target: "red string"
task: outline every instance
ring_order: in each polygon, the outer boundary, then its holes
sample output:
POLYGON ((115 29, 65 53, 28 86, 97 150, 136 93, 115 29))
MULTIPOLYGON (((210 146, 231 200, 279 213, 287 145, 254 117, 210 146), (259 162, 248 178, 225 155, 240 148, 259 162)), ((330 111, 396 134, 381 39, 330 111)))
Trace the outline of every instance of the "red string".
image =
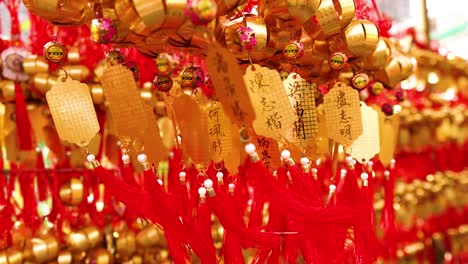
POLYGON ((18 8, 20 0, 9 0, 5 2, 5 4, 10 14, 11 22, 11 39, 14 45, 18 45, 21 44, 21 40, 20 35, 21 34, 20 29, 20 25, 19 21, 18 14, 19 9, 18 8))

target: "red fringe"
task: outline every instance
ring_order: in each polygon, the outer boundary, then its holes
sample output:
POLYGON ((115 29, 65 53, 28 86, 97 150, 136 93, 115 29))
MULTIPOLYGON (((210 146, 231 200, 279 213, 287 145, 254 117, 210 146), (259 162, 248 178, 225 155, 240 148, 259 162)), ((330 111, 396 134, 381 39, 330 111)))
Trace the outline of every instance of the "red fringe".
POLYGON ((206 263, 217 263, 216 253, 211 232, 211 212, 209 206, 205 202, 201 202, 198 207, 197 214, 197 229, 200 239, 204 240, 205 243, 210 246, 208 251, 203 254, 203 257, 200 257, 203 264, 206 263))
POLYGON ((37 177, 37 185, 38 197, 40 201, 44 201, 47 199, 48 185, 48 181, 47 177, 45 173, 40 171, 41 170, 45 169, 44 161, 43 160, 42 151, 38 151, 40 152, 37 152, 36 163, 36 167, 39 171, 36 175, 37 177))
POLYGON ((32 129, 28 111, 27 111, 25 99, 20 85, 18 82, 15 82, 15 97, 16 119, 16 124, 18 137, 19 149, 22 150, 31 150, 35 147, 33 147, 32 129))
POLYGON ((384 206, 382 211, 381 220, 380 224, 383 231, 383 244, 385 245, 384 250, 384 257, 392 259, 396 259, 396 254, 397 233, 395 219, 395 211, 393 206, 394 202, 395 175, 392 168, 389 172, 388 179, 385 180, 384 187, 384 206))
POLYGON ((40 220, 37 209, 37 201, 35 196, 33 176, 31 173, 23 173, 18 175, 19 183, 23 200, 23 208, 21 214, 23 220, 26 225, 32 229, 33 233, 37 230, 40 225, 40 220))

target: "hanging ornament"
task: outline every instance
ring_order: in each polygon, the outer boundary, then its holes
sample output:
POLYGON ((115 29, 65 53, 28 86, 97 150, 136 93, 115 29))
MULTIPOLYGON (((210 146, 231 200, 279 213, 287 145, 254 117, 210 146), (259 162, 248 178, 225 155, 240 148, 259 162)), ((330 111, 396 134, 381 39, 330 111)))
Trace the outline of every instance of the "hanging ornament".
POLYGON ((345 67, 346 64, 348 59, 346 55, 346 54, 339 52, 334 52, 329 58, 328 62, 330 67, 335 70, 339 70, 345 67))
POLYGON ((341 144, 349 146, 352 142, 362 134, 362 125, 360 107, 359 92, 342 82, 338 82, 334 86, 324 97, 325 116, 327 123, 328 137, 341 144))
POLYGON ((362 119, 362 134, 351 144, 350 148, 346 149, 348 154, 349 154, 359 162, 364 164, 369 161, 377 154, 380 152, 380 147, 379 120, 378 113, 373 109, 365 104, 361 102, 360 110, 362 119))
POLYGON ((239 27, 237 31, 239 35, 239 38, 244 48, 248 51, 249 51, 253 50, 257 43, 256 36, 255 38, 255 33, 253 29, 249 27, 242 26, 240 27, 239 27))
POLYGON ((56 63, 60 63, 64 61, 67 55, 67 52, 65 46, 55 41, 50 41, 44 45, 44 55, 45 59, 51 62, 56 63))
POLYGON ((162 53, 160 53, 156 59, 156 66, 157 70, 161 73, 167 73, 171 70, 172 66, 172 64, 171 59, 170 59, 168 54, 162 53))
POLYGON ((29 56, 29 52, 26 49, 18 47, 10 47, 5 50, 1 53, 2 69, 2 73, 3 77, 7 79, 21 81, 25 81, 29 79, 29 77, 24 71, 23 66, 23 62, 25 58, 29 56))
POLYGON ((360 73, 353 76, 352 81, 353 87, 354 87, 359 90, 366 88, 369 83, 369 77, 367 74, 363 73, 360 73))
POLYGON ((297 41, 292 41, 286 45, 283 50, 283 54, 287 60, 293 60, 298 59, 302 57, 304 53, 304 45, 301 43, 297 41))
POLYGON ((59 77, 57 82, 46 95, 47 100, 54 123, 58 133, 61 139, 77 145, 81 147, 87 146, 100 129, 96 114, 89 90, 86 84, 67 78, 59 77))
POLYGON ((117 31, 114 26, 112 20, 108 18, 100 17, 101 18, 96 18, 92 19, 90 28, 91 34, 92 39, 96 42, 107 44, 113 41, 116 35, 117 31))
POLYGON ((182 71, 181 76, 181 87, 185 89, 189 88, 191 89, 196 88, 197 80, 197 76, 194 68, 190 67, 187 68, 182 71))
POLYGON ((384 88, 383 84, 380 82, 374 82, 370 87, 370 91, 373 95, 377 95, 381 94, 384 88))
POLYGON ((153 85, 158 91, 167 93, 168 92, 169 92, 172 87, 173 83, 173 81, 170 75, 166 74, 157 74, 153 81, 153 85))
POLYGON ((217 11, 217 5, 215 1, 211 0, 189 0, 185 8, 185 15, 189 17, 194 25, 206 25, 210 22, 216 17, 217 11))
POLYGON ((225 114, 219 102, 213 101, 208 106, 203 108, 203 113, 207 116, 208 126, 208 142, 210 150, 211 158, 214 162, 220 162, 227 158, 228 155, 231 154, 232 146, 231 124, 228 118, 225 114))

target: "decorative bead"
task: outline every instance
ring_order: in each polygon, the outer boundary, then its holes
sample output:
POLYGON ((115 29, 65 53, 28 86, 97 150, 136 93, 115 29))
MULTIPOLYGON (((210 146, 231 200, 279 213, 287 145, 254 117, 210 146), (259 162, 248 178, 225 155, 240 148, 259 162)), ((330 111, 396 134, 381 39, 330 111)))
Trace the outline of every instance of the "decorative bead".
POLYGON ((377 95, 381 94, 384 88, 383 84, 380 82, 376 82, 372 84, 371 87, 370 91, 373 95, 377 95))
POLYGON ((369 77, 367 74, 363 73, 358 73, 360 74, 356 74, 352 79, 352 83, 355 88, 359 90, 366 88, 369 83, 369 77))
POLYGON ((210 179, 206 179, 203 184, 206 189, 212 189, 213 187, 213 181, 210 179))
POLYGON ((245 27, 243 26, 238 28, 238 32, 240 40, 244 48, 249 51, 253 49, 256 45, 257 43, 254 30, 248 27, 245 27))
POLYGON ((87 157, 87 161, 91 163, 95 161, 95 155, 91 154, 88 154, 87 157))
POLYGON ((196 88, 197 80, 196 72, 195 72, 194 68, 190 67, 184 70, 181 75, 181 87, 184 88, 196 88))
POLYGON ((353 157, 349 156, 348 155, 345 159, 347 164, 348 163, 353 163, 353 159, 354 161, 353 157))
POLYGON ((336 186, 333 184, 332 183, 329 187, 329 190, 331 193, 335 191, 336 190, 336 186))
POLYGON ((370 176, 366 173, 365 172, 361 173, 361 176, 360 176, 363 181, 367 181, 369 177, 370 176))
POLYGON ((395 95, 396 99, 400 102, 404 101, 404 91, 402 89, 398 89, 395 93, 395 95))
POLYGON ((222 180, 224 176, 223 172, 219 171, 218 171, 216 175, 216 176, 218 180, 222 180))
POLYGON ((147 162, 147 155, 143 153, 142 153, 138 155, 137 158, 140 163, 144 163, 147 162))
POLYGON ((393 106, 391 105, 392 104, 386 103, 382 105, 381 109, 382 111, 385 115, 389 116, 393 115, 393 106))
POLYGON ((255 153, 256 152, 256 148, 254 144, 250 143, 246 145, 245 146, 245 150, 247 154, 251 155, 255 153))
POLYGON ((153 81, 153 85, 158 91, 165 92, 169 92, 173 85, 173 82, 171 76, 167 74, 157 74, 153 81))
POLYGON ((235 188, 235 184, 234 183, 230 183, 229 182, 228 187, 229 192, 233 192, 235 188))
POLYGON ((91 21, 91 23, 90 30, 92 39, 97 42, 105 44, 112 42, 114 38, 116 35, 117 31, 114 26, 111 19, 105 18, 96 18, 91 21))
POLYGON ((185 171, 181 171, 179 174, 180 179, 181 178, 185 178, 187 174, 186 173, 185 171))
POLYGON ((293 60, 297 59, 303 56, 304 52, 304 46, 302 43, 295 41, 291 41, 293 42, 289 42, 284 48, 283 51, 283 55, 284 55, 286 59, 293 60))
POLYGON ((160 186, 163 186, 163 182, 162 179, 157 179, 157 183, 158 182, 160 186))
POLYGON ((346 169, 342 169, 340 170, 341 176, 345 176, 347 173, 346 169))
POLYGON ((285 160, 289 159, 291 156, 291 155, 290 151, 285 149, 285 151, 284 149, 281 153, 281 157, 285 160))
POLYGON ((206 25, 210 22, 216 17, 217 11, 217 5, 215 1, 211 0, 188 0, 185 10, 185 15, 189 17, 194 25, 206 25))
POLYGON ((300 162, 302 166, 309 165, 310 161, 307 157, 302 157, 300 160, 300 162))
POLYGON ((333 69, 337 70, 341 69, 346 65, 347 61, 348 60, 346 55, 344 53, 336 52, 329 58, 329 66, 333 69))
POLYGON ((313 174, 317 174, 318 173, 318 169, 316 168, 312 168, 311 170, 313 174))
POLYGON ((202 197, 206 196, 207 191, 205 187, 199 187, 198 189, 198 193, 200 197, 202 197))
POLYGON ((66 57, 67 53, 65 46, 59 43, 52 41, 50 41, 44 45, 44 55, 45 59, 51 62, 55 63, 59 63, 64 61, 66 57))
POLYGON ((130 162, 130 158, 128 154, 123 154, 122 157, 122 161, 126 164, 128 164, 130 162))

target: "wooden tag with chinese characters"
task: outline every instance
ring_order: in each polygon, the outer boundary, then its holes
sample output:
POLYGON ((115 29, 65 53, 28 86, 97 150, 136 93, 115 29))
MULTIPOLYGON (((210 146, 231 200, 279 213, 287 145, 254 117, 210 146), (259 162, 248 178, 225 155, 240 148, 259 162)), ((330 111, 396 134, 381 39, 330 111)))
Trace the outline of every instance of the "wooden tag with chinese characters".
POLYGON ((248 94, 245 84, 241 81, 242 71, 239 66, 236 58, 224 48, 216 42, 213 42, 208 50, 207 56, 205 60, 209 75, 215 88, 216 96, 222 104, 225 113, 231 120, 234 123, 240 127, 251 127, 253 122, 255 119, 255 114, 251 103, 248 94))
POLYGON ((232 147, 231 124, 229 120, 226 115, 225 115, 220 103, 213 101, 208 106, 204 107, 203 112, 207 116, 208 124, 208 134, 209 146, 211 158, 214 162, 220 162, 224 160, 231 151, 232 147))
POLYGON ((304 79, 297 73, 291 73, 287 79, 283 81, 283 85, 295 113, 295 120, 293 124, 293 142, 302 146, 317 134, 318 127, 317 122, 317 115, 316 111, 314 91, 316 87, 316 84, 311 84, 304 79))
POLYGON ((327 129, 327 122, 325 118, 325 114, 318 111, 317 114, 317 126, 318 128, 316 136, 308 141, 308 143, 305 148, 305 153, 307 157, 316 158, 323 156, 328 154, 329 148, 329 143, 327 129))
POLYGON ((92 139, 100 129, 96 114, 88 86, 75 80, 68 79, 64 81, 59 76, 58 80, 46 94, 47 102, 49 106, 52 117, 59 136, 63 140, 73 143, 81 147, 87 146, 92 139))
POLYGON ((231 143, 231 150, 227 156, 224 160, 224 165, 228 171, 232 174, 234 174, 238 171, 238 167, 240 163, 242 155, 246 155, 245 151, 241 145, 240 137, 239 132, 238 134, 239 129, 235 124, 231 124, 231 133, 230 137, 231 143))
POLYGON ((348 146, 363 133, 360 108, 359 93, 357 91, 342 82, 338 82, 324 97, 325 117, 327 121, 327 129, 329 138, 334 140, 339 143, 348 146))
POLYGON ((384 166, 388 166, 393 158, 396 150, 399 128, 400 118, 400 114, 395 114, 389 117, 388 117, 379 109, 375 109, 379 116, 379 123, 380 145, 380 151, 379 156, 380 160, 384 166))
POLYGON ((183 94, 174 99, 174 109, 176 117, 182 136, 182 145, 184 149, 195 164, 200 164, 206 166, 209 164, 210 160, 208 141, 208 125, 207 116, 202 113, 199 105, 193 97, 183 94))
POLYGON ((142 141, 144 148, 144 152, 147 156, 149 162, 157 166, 161 160, 168 156, 168 149, 165 148, 161 140, 159 128, 154 114, 151 107, 149 105, 143 104, 144 107, 147 114, 146 115, 148 126, 145 132, 140 139, 142 141))
POLYGON ((256 117, 253 126, 256 134, 279 140, 286 135, 295 121, 294 112, 283 86, 279 73, 274 70, 254 64, 247 67, 244 77, 244 81, 247 87, 248 92, 255 111, 256 117))
POLYGON ((119 64, 115 65, 108 65, 101 77, 101 82, 106 99, 109 104, 109 109, 112 115, 113 125, 113 129, 119 137, 126 137, 132 139, 140 138, 145 131, 148 125, 145 115, 145 113, 135 80, 131 71, 119 64))
POLYGON ((352 143, 350 147, 346 149, 348 154, 349 154, 359 162, 362 163, 367 162, 380 152, 379 120, 378 113, 373 109, 362 102, 360 107, 362 120, 362 134, 352 143))
POLYGON ((273 170, 281 166, 279 147, 278 143, 276 140, 266 137, 259 135, 254 135, 252 138, 252 143, 255 144, 260 160, 264 164, 267 169, 273 170))

